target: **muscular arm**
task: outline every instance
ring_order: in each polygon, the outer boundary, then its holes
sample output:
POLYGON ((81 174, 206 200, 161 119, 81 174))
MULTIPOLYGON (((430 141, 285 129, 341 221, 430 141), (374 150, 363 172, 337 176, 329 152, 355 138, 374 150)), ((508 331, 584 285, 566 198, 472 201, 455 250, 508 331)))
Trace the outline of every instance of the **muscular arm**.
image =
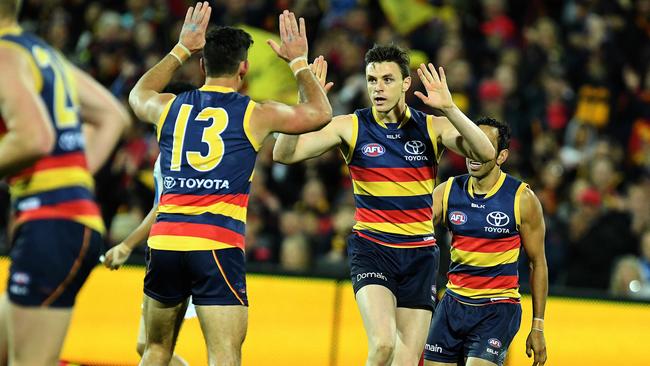
POLYGON ((527 188, 522 193, 520 205, 520 214, 521 220, 520 233, 524 249, 529 259, 529 263, 531 270, 530 282, 532 295, 533 317, 532 327, 527 342, 527 353, 530 355, 529 349, 533 351, 535 356, 535 362, 543 365, 546 360, 546 348, 543 333, 544 323, 543 323, 546 301, 548 290, 548 272, 544 248, 545 226, 541 204, 531 189, 527 188))
POLYGON ((480 162, 486 162, 494 158, 496 151, 485 134, 466 116, 454 105, 444 111, 446 118, 437 117, 433 117, 434 129, 438 133, 437 142, 442 145, 461 155, 480 162))
POLYGON ((129 95, 129 103, 136 116, 142 121, 156 124, 166 105, 174 96, 174 94, 166 93, 160 93, 169 82, 174 73, 180 66, 180 62, 170 54, 167 54, 161 61, 143 75, 136 84, 129 95))
POLYGON ((433 226, 438 225, 442 223, 444 218, 443 215, 443 197, 445 189, 447 182, 445 181, 437 186, 434 190, 433 195, 433 226))
POLYGON ((128 112, 114 96, 106 89, 84 72, 70 64, 79 92, 81 108, 81 119, 85 123, 83 127, 86 141, 85 148, 88 167, 91 173, 96 173, 107 160, 124 131, 128 128, 131 122, 131 118, 128 112))
POLYGON ((292 135, 280 134, 276 140, 273 152, 273 159, 279 163, 289 164, 298 162, 319 156, 329 150, 344 143, 349 148, 352 137, 353 120, 351 115, 335 116, 330 123, 320 130, 300 135, 292 135))
POLYGON ((0 140, 0 178, 15 173, 35 162, 40 158, 50 153, 54 146, 55 140, 55 132, 46 108, 35 87, 34 77, 27 58, 16 50, 0 46, 0 57, 3 65, 0 70, 0 110, 8 132, 0 140))

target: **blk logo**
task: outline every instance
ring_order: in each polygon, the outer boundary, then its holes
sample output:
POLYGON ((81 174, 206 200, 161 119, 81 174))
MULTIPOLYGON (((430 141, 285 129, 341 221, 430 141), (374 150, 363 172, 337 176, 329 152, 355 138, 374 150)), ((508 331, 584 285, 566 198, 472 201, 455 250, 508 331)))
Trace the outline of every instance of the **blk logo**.
POLYGON ((362 147, 362 153, 367 156, 372 157, 377 157, 382 155, 385 153, 385 149, 381 144, 375 143, 368 143, 362 147))
POLYGON ((420 155, 424 153, 426 149, 426 145, 421 141, 417 140, 412 140, 405 143, 404 148, 406 152, 412 155, 420 155))
POLYGON ((487 215, 486 220, 490 225, 497 227, 502 227, 508 225, 509 221, 510 220, 508 215, 500 211, 492 211, 487 215))

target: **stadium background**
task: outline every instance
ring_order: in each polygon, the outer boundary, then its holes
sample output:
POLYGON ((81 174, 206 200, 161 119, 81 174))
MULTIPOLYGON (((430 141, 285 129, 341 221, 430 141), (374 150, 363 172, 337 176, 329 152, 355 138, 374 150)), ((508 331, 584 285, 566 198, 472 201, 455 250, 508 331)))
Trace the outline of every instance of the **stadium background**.
MULTIPOLYGON (((528 181, 543 203, 547 228, 546 246, 552 295, 547 306, 546 332, 550 365, 650 365, 646 349, 650 319, 650 51, 650 0, 480 0, 222 0, 213 2, 212 24, 242 25, 257 41, 250 52, 251 68, 244 90, 257 100, 274 99, 295 103, 295 83, 286 65, 276 59, 264 41, 277 33, 277 14, 286 7, 307 19, 311 58, 322 53, 330 63, 329 78, 336 83, 330 97, 336 115, 367 106, 363 61, 364 52, 375 43, 394 43, 411 48, 412 66, 428 61, 444 66, 456 104, 472 118, 487 115, 510 122, 514 135, 506 171, 528 181)), ((347 171, 338 153, 331 152, 303 164, 287 166, 271 162, 272 141, 267 141, 259 156, 252 188, 246 233, 251 305, 250 331, 244 347, 244 365, 361 365, 367 346, 346 273, 345 237, 353 223, 353 203, 347 171)), ((84 1, 80 0, 24 0, 20 25, 47 40, 109 88, 122 102, 141 74, 161 58, 175 42, 188 2, 181 0, 84 1)), ((73 362, 108 365, 136 363, 135 344, 143 271, 139 266, 112 273, 98 268, 82 291, 63 357, 73 362)), ((144 123, 136 123, 97 177, 97 196, 109 229, 107 245, 118 243, 148 213, 152 200, 151 167, 158 152, 153 131, 144 123)), ((180 336, 179 352, 198 365, 206 363, 197 323, 190 320, 180 336)), ((522 346, 529 327, 530 305, 525 297, 522 328, 510 351, 509 365, 528 365, 522 346)), ((464 160, 448 152, 442 160, 439 181, 464 172, 464 160)), ((202 84, 196 57, 178 72, 176 79, 202 84)), ((437 230, 442 253, 440 283, 445 283, 449 241, 443 228, 437 230)), ((524 257, 519 268, 524 293, 529 273, 524 257)), ((408 105, 434 114, 409 93, 408 105)), ((2 190, 1 202, 8 207, 7 189, 2 190)), ((142 255, 135 254, 133 264, 142 264, 142 255)), ((412 90, 423 89, 415 77, 412 90)))

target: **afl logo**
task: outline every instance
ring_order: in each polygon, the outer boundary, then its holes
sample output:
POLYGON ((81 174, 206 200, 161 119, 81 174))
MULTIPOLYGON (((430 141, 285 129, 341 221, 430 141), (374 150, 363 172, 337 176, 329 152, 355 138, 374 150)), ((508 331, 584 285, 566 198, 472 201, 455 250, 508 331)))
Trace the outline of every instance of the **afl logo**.
POLYGON ((488 341, 488 344, 492 347, 497 349, 501 348, 502 344, 498 339, 494 338, 490 338, 488 341))
POLYGON ((412 140, 405 143, 404 148, 406 152, 412 155, 420 155, 424 153, 426 149, 426 145, 421 141, 417 140, 412 140))
POLYGON ((167 176, 165 177, 163 182, 165 189, 170 189, 174 187, 176 183, 175 179, 173 177, 167 176))
POLYGON ((508 225, 509 221, 509 216, 506 214, 500 211, 495 211, 491 212, 487 215, 486 220, 490 225, 497 227, 502 227, 508 225))
POLYGON ((362 153, 367 156, 372 157, 377 157, 382 155, 385 153, 385 149, 381 144, 375 143, 368 143, 362 147, 362 153))
POLYGON ((449 214, 449 220, 452 224, 457 225, 462 225, 467 222, 467 217, 465 213, 458 211, 454 211, 449 214))

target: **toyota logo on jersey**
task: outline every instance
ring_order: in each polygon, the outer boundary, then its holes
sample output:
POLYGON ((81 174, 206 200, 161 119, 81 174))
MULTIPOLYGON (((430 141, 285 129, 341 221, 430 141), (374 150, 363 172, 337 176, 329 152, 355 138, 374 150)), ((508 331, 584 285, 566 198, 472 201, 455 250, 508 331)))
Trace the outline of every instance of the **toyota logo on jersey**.
POLYGON ((417 140, 412 140, 405 143, 404 148, 406 152, 412 155, 420 155, 424 153, 426 149, 426 145, 421 141, 417 140))
POLYGON ((372 157, 377 157, 382 155, 385 153, 385 149, 381 144, 375 143, 368 143, 362 147, 362 153, 367 156, 372 157))
POLYGON ((452 224, 457 225, 462 225, 467 222, 467 215, 464 213, 460 211, 454 211, 449 214, 449 220, 452 224))
POLYGON ((491 212, 487 215, 486 220, 490 225, 497 227, 502 227, 508 225, 509 221, 509 216, 506 214, 500 211, 495 211, 491 212))

